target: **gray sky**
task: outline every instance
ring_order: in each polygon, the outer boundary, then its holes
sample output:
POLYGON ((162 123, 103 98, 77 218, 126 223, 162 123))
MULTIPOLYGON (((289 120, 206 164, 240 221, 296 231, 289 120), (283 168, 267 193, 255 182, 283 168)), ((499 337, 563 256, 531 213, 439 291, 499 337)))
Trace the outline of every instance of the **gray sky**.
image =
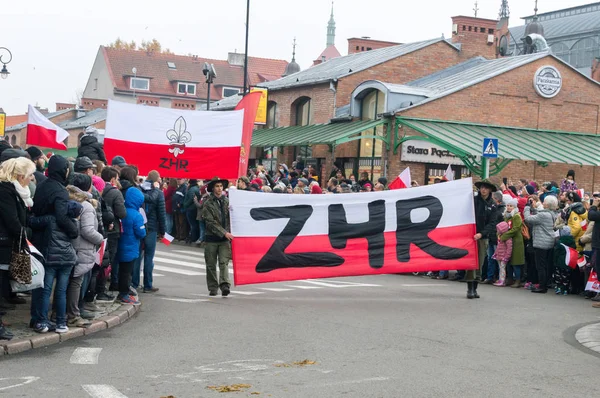
MULTIPOLYGON (((29 104, 47 107, 52 111, 56 102, 72 102, 76 97, 76 92, 84 88, 99 46, 107 44, 118 37, 139 42, 155 38, 176 54, 196 54, 203 57, 226 59, 228 51, 244 52, 245 0, 164 0, 108 0, 92 2, 77 0, 31 0, 27 1, 3 0, 2 7, 0 45, 12 50, 13 60, 7 67, 11 73, 8 79, 0 81, 0 105, 9 115, 25 113, 29 104)), ((336 46, 343 55, 347 53, 347 38, 365 36, 377 39, 401 42, 409 42, 451 35, 451 15, 473 15, 474 0, 428 0, 424 1, 360 0, 337 0, 334 5, 336 25, 336 46)), ((297 37, 297 60, 303 69, 307 68, 325 47, 327 24, 332 3, 328 0, 251 0, 249 55, 290 60, 293 37, 297 37)), ((512 26, 522 25, 521 17, 533 14, 534 0, 509 0, 512 26)), ((579 0, 539 0, 539 13, 593 2, 579 0)), ((502 0, 479 0, 479 17, 496 19, 502 0)))

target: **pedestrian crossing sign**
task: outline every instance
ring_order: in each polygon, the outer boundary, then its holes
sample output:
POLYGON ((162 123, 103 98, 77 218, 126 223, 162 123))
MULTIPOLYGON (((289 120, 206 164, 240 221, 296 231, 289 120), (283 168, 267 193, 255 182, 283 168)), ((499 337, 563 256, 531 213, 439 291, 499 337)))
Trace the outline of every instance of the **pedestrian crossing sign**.
POLYGON ((498 156, 498 139, 496 138, 484 138, 483 143, 483 149, 482 156, 486 158, 497 158, 498 156))

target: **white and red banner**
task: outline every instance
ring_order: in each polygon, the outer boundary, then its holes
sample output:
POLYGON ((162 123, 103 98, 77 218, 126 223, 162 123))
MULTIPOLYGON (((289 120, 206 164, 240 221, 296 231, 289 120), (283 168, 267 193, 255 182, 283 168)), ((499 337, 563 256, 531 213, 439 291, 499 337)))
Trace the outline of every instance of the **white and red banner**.
POLYGON ((453 182, 406 189, 356 194, 310 195, 268 195, 248 191, 230 190, 231 220, 233 239, 234 280, 236 285, 304 279, 442 270, 478 269, 473 195, 471 179, 461 179, 453 182))
POLYGON ((600 283, 598 282, 598 278, 596 272, 592 270, 588 279, 585 290, 588 291, 600 292, 600 283))
POLYGON ((229 111, 209 112, 173 109, 138 105, 109 100, 104 143, 104 149, 108 159, 118 155, 123 156, 128 164, 137 165, 140 175, 147 175, 150 170, 157 170, 163 177, 210 179, 216 176, 223 179, 237 179, 240 155, 244 111, 229 111))
POLYGON ((29 105, 28 108, 28 114, 27 133, 26 144, 46 148, 50 148, 62 150, 66 150, 67 146, 63 141, 69 137, 69 133, 52 122, 43 115, 33 106, 29 105))
POLYGON ((267 94, 263 91, 255 91, 245 95, 235 108, 235 110, 244 110, 243 134, 241 143, 239 163, 238 176, 246 176, 248 167, 248 162, 250 153, 251 143, 258 107, 263 96, 267 94))

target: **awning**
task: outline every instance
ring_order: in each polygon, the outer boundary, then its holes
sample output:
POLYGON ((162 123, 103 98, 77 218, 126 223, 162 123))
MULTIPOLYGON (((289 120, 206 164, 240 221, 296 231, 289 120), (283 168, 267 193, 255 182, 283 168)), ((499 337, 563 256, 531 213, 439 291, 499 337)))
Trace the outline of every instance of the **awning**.
POLYGON ((294 126, 254 130, 252 140, 252 146, 257 147, 284 146, 299 146, 319 144, 324 144, 337 145, 362 138, 371 138, 380 139, 389 144, 389 128, 385 136, 361 136, 352 137, 362 132, 390 122, 388 118, 376 120, 331 123, 302 126, 294 126))
MULTIPOLYGON (((580 148, 600 148, 600 136, 592 134, 558 131, 508 127, 447 121, 402 117, 396 117, 396 125, 403 125, 422 133, 428 140, 446 148, 459 157, 464 158, 468 156, 482 156, 483 138, 497 138, 499 142, 499 157, 509 160, 531 160, 535 161, 600 166, 600 151, 592 150, 584 150, 580 148)), ((412 138, 418 137, 404 136, 397 144, 412 138)))

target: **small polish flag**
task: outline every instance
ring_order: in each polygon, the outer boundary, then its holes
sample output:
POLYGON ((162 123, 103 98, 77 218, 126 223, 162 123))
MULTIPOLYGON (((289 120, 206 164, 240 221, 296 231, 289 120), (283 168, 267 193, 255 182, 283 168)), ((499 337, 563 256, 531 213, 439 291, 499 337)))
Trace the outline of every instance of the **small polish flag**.
POLYGON ((566 265, 570 268, 574 269, 577 267, 578 261, 578 252, 574 249, 561 243, 561 244, 565 249, 565 265, 566 265))
POLYGON ((100 247, 96 254, 96 264, 98 265, 102 265, 102 261, 104 256, 105 251, 107 242, 107 239, 104 239, 100 246, 100 247))
POLYGON ((450 164, 448 167, 445 172, 443 178, 444 180, 449 181, 453 181, 454 179, 454 173, 450 164))
POLYGON ((583 189, 578 189, 578 193, 581 199, 583 200, 583 199, 585 195, 585 190, 583 189))
POLYGON ((162 239, 162 243, 168 246, 171 244, 174 239, 174 237, 167 233, 165 233, 164 237, 162 239))
POLYGON ((588 258, 584 255, 579 258, 577 264, 580 268, 583 268, 588 262, 588 258))
POLYGON ((397 189, 401 189, 411 187, 411 178, 410 169, 408 166, 400 175, 389 184, 388 188, 391 190, 397 189))
POLYGON ((29 105, 28 108, 28 114, 27 135, 26 144, 42 147, 62 150, 66 150, 67 146, 62 142, 69 137, 69 133, 53 123, 45 117, 33 106, 29 105))

